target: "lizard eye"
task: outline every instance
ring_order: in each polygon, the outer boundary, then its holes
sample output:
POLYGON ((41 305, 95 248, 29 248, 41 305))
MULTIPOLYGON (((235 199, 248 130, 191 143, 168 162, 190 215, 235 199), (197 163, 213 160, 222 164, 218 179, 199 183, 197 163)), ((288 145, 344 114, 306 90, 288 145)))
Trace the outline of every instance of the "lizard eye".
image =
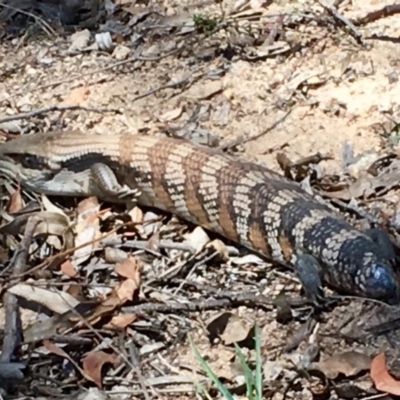
POLYGON ((24 155, 21 159, 20 161, 23 167, 27 169, 40 169, 43 165, 39 157, 32 155, 24 155))

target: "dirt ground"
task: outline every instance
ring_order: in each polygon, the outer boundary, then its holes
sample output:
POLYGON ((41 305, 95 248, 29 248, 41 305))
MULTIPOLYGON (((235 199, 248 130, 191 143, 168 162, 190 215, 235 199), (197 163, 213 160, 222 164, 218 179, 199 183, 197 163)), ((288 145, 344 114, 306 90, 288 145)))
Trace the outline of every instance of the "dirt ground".
MULTIPOLYGON (((299 0, 274 2, 225 0, 220 4, 193 5, 188 1, 121 1, 129 35, 114 34, 111 50, 96 48, 94 35, 98 30, 22 36, 2 41, 0 48, 0 130, 5 136, 54 129, 79 129, 88 133, 163 132, 185 137, 198 143, 229 148, 231 154, 263 164, 281 173, 276 154, 283 151, 293 161, 318 153, 331 157, 319 164, 321 174, 342 175, 349 171, 355 176, 379 156, 397 148, 400 94, 400 16, 395 15, 356 25, 353 31, 330 15, 320 3, 299 0), (205 29, 205 21, 227 21, 227 27, 208 34, 194 32, 193 15, 202 16, 197 29, 205 29), (367 164, 348 170, 343 170, 348 146, 367 164), (23 118, 5 122, 2 117, 37 111, 23 118), (58 106, 46 113, 39 109, 58 106), (73 110, 68 108, 72 103, 80 106, 73 110), (148 17, 149 9, 158 13, 148 17)), ((244 345, 255 324, 260 327, 264 371, 267 388, 264 398, 279 399, 287 398, 310 399, 323 383, 311 375, 299 373, 313 341, 317 340, 321 359, 351 351, 370 357, 385 351, 392 371, 399 372, 396 335, 376 335, 365 332, 366 328, 394 314, 392 309, 383 308, 378 315, 370 304, 356 299, 346 300, 322 315, 313 333, 309 330, 301 345, 290 351, 284 349, 307 324, 304 309, 295 309, 289 323, 279 323, 275 306, 234 305, 233 295, 255 290, 271 299, 284 289, 289 295, 300 295, 300 285, 291 272, 239 258, 226 261, 202 262, 185 277, 205 286, 192 289, 162 286, 157 289, 149 283, 150 267, 142 275, 141 301, 157 302, 172 301, 183 304, 210 297, 210 285, 229 292, 231 302, 211 309, 191 312, 180 310, 142 316, 123 331, 110 335, 97 326, 104 338, 95 342, 106 347, 104 336, 111 338, 116 349, 130 350, 119 342, 118 335, 137 349, 141 374, 135 365, 119 376, 117 367, 109 369, 103 380, 102 391, 117 398, 157 398, 196 398, 192 378, 205 380, 188 341, 188 333, 216 374, 241 398, 246 398, 232 342, 242 343, 246 357, 253 360, 255 352, 244 345)), ((342 357, 338 369, 343 375, 329 381, 330 398, 359 398, 377 393, 366 369, 360 374, 347 366, 355 353, 342 357)), ((95 385, 82 378, 73 380, 70 374, 60 386, 35 376, 36 394, 44 398, 71 394, 79 383, 94 390, 95 385), (46 384, 55 391, 45 395, 46 384)), ((356 0, 343 2, 337 10, 348 21, 353 21, 392 3, 384 0, 356 0)), ((144 258, 143 264, 163 271, 165 260, 188 260, 182 256, 170 252, 155 261, 144 258)), ((32 362, 45 361, 49 347, 37 344, 32 362)), ((70 355, 79 365, 84 354, 96 346, 86 346, 84 350, 71 351, 70 355)), ((37 312, 24 311, 24 328, 37 321, 37 312)), ((61 365, 61 357, 54 357, 54 351, 50 360, 61 365)), ((210 389, 210 398, 220 398, 215 390, 210 389)), ((194 227, 185 226, 185 232, 193 235, 194 227)), ((398 202, 395 190, 391 195, 391 203, 398 202)), ((22 393, 30 394, 29 387, 23 385, 22 393)), ((55 379, 61 379, 62 373, 53 371, 55 379)), ((79 283, 92 282, 88 276, 79 283)), ((36 372, 46 370, 37 366, 36 372)))

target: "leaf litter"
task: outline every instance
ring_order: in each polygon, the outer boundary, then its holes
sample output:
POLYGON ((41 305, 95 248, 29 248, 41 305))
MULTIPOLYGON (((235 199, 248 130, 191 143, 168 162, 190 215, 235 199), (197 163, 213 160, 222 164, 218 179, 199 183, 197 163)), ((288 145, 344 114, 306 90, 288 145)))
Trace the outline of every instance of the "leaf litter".
MULTIPOLYGON (((162 132, 201 144, 228 149, 230 153, 270 166, 319 194, 354 224, 385 227, 397 245, 398 193, 398 91, 393 45, 387 41, 372 40, 383 33, 394 36, 400 27, 383 1, 340 7, 338 15, 315 3, 225 1, 220 4, 191 4, 153 1, 146 5, 133 2, 108 2, 106 18, 84 9, 78 18, 64 1, 59 11, 60 21, 75 24, 76 32, 54 35, 44 19, 33 19, 32 32, 50 35, 40 47, 33 37, 9 38, 20 29, 18 13, 10 13, 2 48, 0 100, 1 116, 24 115, 15 121, 0 122, 1 136, 65 127, 100 133, 129 131, 162 132), (112 43, 99 52, 95 24, 100 21, 103 32, 111 35, 112 43), (359 32, 373 44, 374 52, 368 52, 357 44, 359 32), (350 35, 336 21, 345 14, 350 35), (57 103, 68 108, 48 110, 57 103)), ((121 390, 145 399, 157 390, 158 396, 193 398, 193 375, 204 377, 188 346, 187 335, 191 334, 217 375, 238 395, 243 389, 243 373, 238 366, 233 347, 238 341, 249 364, 254 365, 254 324, 261 325, 265 390, 272 397, 311 398, 317 394, 372 396, 380 392, 397 393, 397 382, 390 374, 381 353, 386 352, 392 373, 400 370, 393 348, 398 342, 395 310, 345 298, 320 316, 312 316, 294 274, 172 216, 139 207, 124 209, 89 199, 74 201, 37 196, 21 191, 17 182, 6 184, 1 196, 2 291, 19 299, 23 316, 23 346, 19 358, 53 382, 26 372, 20 386, 4 390, 29 394, 31 385, 43 396, 80 394, 80 387, 90 388, 91 383, 106 392, 121 390), (40 218, 28 247, 27 271, 14 277, 11 255, 18 251, 31 217, 40 218), (36 311, 34 320, 24 320, 27 304, 36 311), (51 369, 41 362, 50 360, 55 364, 51 369)), ((52 20, 54 9, 39 9, 39 16, 52 20)), ((20 7, 31 11, 28 2, 20 7)))

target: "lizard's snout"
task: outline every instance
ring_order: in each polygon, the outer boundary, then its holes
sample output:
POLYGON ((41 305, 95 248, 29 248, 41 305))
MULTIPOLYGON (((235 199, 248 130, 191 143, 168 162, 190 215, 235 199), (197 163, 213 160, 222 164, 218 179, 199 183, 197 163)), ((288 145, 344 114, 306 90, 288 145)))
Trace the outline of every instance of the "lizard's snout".
POLYGON ((400 299, 399 297, 400 291, 399 282, 391 267, 382 263, 374 263, 365 270, 363 272, 362 279, 360 276, 356 278, 359 282, 359 286, 361 286, 367 297, 385 300, 391 303, 398 303, 400 299))

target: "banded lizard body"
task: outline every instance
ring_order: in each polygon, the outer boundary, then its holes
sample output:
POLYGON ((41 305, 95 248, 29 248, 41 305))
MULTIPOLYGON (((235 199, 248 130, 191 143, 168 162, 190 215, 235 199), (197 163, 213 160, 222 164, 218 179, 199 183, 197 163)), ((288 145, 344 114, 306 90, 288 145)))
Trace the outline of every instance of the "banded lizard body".
POLYGON ((307 261, 312 257, 313 264, 318 265, 324 281, 341 292, 385 300, 392 302, 399 298, 399 285, 391 264, 390 256, 369 236, 354 228, 336 213, 307 193, 297 184, 266 168, 250 162, 234 160, 224 154, 211 149, 196 146, 187 141, 162 137, 126 134, 116 135, 92 135, 71 131, 59 133, 42 133, 24 136, 0 145, 0 170, 11 178, 18 179, 24 187, 35 192, 66 196, 85 196, 94 195, 104 200, 122 202, 135 197, 140 204, 155 207, 175 214, 182 218, 215 232, 256 252, 271 260, 296 266, 299 272, 306 270, 307 261))

